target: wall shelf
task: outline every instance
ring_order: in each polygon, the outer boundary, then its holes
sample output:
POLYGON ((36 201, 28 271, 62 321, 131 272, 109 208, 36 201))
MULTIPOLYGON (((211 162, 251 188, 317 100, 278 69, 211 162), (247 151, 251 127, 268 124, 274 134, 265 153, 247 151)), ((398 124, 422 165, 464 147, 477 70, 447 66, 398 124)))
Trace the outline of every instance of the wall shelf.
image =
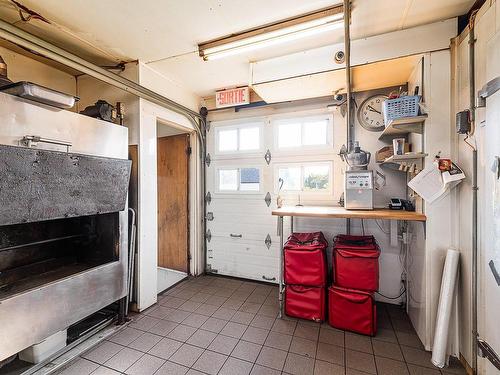
POLYGON ((422 134, 423 132, 424 123, 427 117, 427 114, 412 117, 402 118, 394 120, 391 120, 387 123, 385 128, 378 138, 380 140, 384 138, 400 136, 404 136, 410 133, 415 133, 422 134))
POLYGON ((426 216, 421 213, 411 211, 397 210, 391 210, 387 208, 376 208, 372 210, 348 210, 343 207, 333 206, 284 206, 284 207, 273 210, 271 215, 278 216, 306 217, 325 218, 342 218, 365 219, 399 220, 412 221, 417 221, 426 222, 426 216))
POLYGON ((396 163, 413 161, 420 160, 426 157, 428 154, 418 152, 420 153, 412 153, 401 155, 393 155, 381 162, 378 163, 382 165, 390 163, 392 164, 396 164, 396 163))

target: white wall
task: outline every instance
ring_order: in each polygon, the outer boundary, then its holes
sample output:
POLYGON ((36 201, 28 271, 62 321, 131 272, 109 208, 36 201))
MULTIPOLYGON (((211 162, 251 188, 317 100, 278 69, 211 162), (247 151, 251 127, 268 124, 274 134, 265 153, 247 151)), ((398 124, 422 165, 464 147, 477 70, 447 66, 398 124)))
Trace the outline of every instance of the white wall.
MULTIPOLYGON (((472 337, 471 328, 472 306, 471 300, 472 264, 472 166, 472 150, 463 140, 464 136, 454 135, 456 155, 459 164, 466 174, 466 180, 459 185, 454 201, 457 217, 454 229, 458 235, 456 240, 457 246, 461 253, 459 289, 460 329, 460 351, 470 365, 472 358, 472 349, 471 345, 472 337)), ((487 61, 490 47, 488 43, 497 36, 500 29, 500 6, 498 1, 487 1, 479 11, 476 17, 475 32, 475 76, 476 92, 494 76, 488 76, 487 64, 495 65, 487 61)), ((456 44, 454 64, 455 69, 453 90, 454 98, 452 114, 469 108, 469 57, 468 34, 467 29, 461 36, 456 38, 456 44)), ((485 165, 483 152, 485 143, 484 134, 485 109, 477 109, 476 114, 476 130, 475 135, 471 137, 470 141, 477 144, 479 164, 478 171, 479 199, 479 230, 483 227, 481 214, 484 210, 485 205, 489 204, 490 198, 481 195, 481 185, 483 185, 484 172, 490 167, 485 165)), ((490 239, 479 236, 478 250, 481 255, 490 244, 490 239)), ((483 326, 481 317, 484 306, 479 305, 479 331, 483 333, 485 329, 492 329, 483 326)), ((480 277, 478 287, 480 291, 484 289, 484 278, 480 277)), ((497 55, 496 63, 497 67, 500 60, 497 55)), ((480 268, 483 263, 480 256, 479 260, 480 268)))
MULTIPOLYGON (((200 146, 192 124, 187 118, 177 113, 140 98, 139 103, 139 125, 138 133, 139 155, 139 210, 138 247, 139 251, 138 264, 138 302, 137 307, 139 311, 143 310, 156 302, 157 298, 158 275, 157 270, 157 156, 156 148, 157 144, 157 129, 158 123, 167 124, 192 134, 192 156, 190 162, 190 246, 191 258, 190 269, 193 274, 203 273, 203 243, 201 230, 201 205, 205 201, 201 195, 201 187, 199 177, 201 172, 200 151, 200 146)), ((178 92, 153 71, 139 62, 139 83, 168 97, 174 99, 178 92), (168 90, 173 90, 170 96, 168 90)), ((181 104, 191 106, 199 101, 198 97, 184 93, 185 99, 181 104)), ((172 274, 171 280, 165 280, 172 284, 179 280, 172 274)))
POLYGON ((199 109, 200 98, 176 82, 167 77, 151 67, 151 66, 141 62, 139 62, 140 78, 140 84, 145 87, 158 93, 197 112, 199 109))
MULTIPOLYGON (((446 20, 397 31, 355 40, 351 44, 351 66, 355 66, 407 56, 448 48, 450 39, 456 35, 456 17, 446 20), (413 43, 408 43, 409 39, 413 43)), ((345 64, 337 64, 333 58, 336 52, 344 50, 344 42, 322 47, 251 63, 251 84, 267 82, 345 68, 345 64)))
POLYGON ((76 78, 72 75, 61 71, 53 67, 36 60, 12 51, 0 46, 0 54, 8 65, 8 78, 14 82, 23 81, 29 81, 35 83, 72 95, 77 95, 76 84, 76 78))
MULTIPOLYGON (((450 194, 431 204, 425 203, 424 208, 427 218, 425 236, 425 252, 420 252, 419 237, 413 239, 416 248, 412 248, 411 253, 414 261, 410 271, 410 289, 414 296, 410 300, 409 311, 410 317, 426 349, 431 350, 441 282, 442 270, 447 249, 453 245, 453 239, 451 223, 453 215, 453 205, 450 194)), ((435 155, 440 152, 442 157, 451 156, 452 148, 452 125, 450 113, 451 103, 451 75, 450 50, 429 53, 424 55, 424 98, 429 116, 425 122, 424 145, 425 152, 429 154, 425 159, 425 165, 432 163, 435 155)), ((424 234, 420 225, 413 223, 412 228, 414 233, 424 234)), ((458 351, 456 340, 450 352, 457 357, 458 351)))

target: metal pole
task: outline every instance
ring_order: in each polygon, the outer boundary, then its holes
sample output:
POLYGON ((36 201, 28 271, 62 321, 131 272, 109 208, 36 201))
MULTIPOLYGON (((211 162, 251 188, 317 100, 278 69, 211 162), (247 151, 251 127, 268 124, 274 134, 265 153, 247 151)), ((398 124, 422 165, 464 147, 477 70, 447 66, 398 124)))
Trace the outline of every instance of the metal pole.
MULTIPOLYGON (((478 222, 477 169, 478 169, 477 158, 477 149, 473 148, 473 155, 472 191, 472 280, 472 369, 473 375, 477 374, 477 364, 478 348, 477 341, 479 337, 478 334, 478 245, 477 247, 478 222)), ((469 85, 470 105, 471 129, 475 130, 475 50, 474 15, 471 16, 469 35, 469 85)))
POLYGON ((279 287, 279 318, 283 318, 283 268, 284 264, 283 260, 284 256, 284 244, 283 221, 283 216, 278 216, 278 227, 280 239, 279 267, 279 281, 278 279, 279 287))
POLYGON ((352 140, 351 123, 351 75, 350 52, 350 0, 344 0, 344 39, 345 69, 346 91, 347 100, 346 101, 346 112, 347 134, 348 150, 350 150, 352 140))
POLYGON ((477 156, 477 150, 473 149, 473 163, 472 186, 473 201, 472 204, 472 277, 472 293, 473 297, 472 304, 472 351, 473 355, 472 364, 473 375, 477 374, 478 339, 479 338, 478 327, 478 245, 477 247, 478 239, 478 197, 477 174, 478 163, 477 156))
MULTIPOLYGON (((346 106, 347 142, 347 146, 348 152, 351 148, 352 139, 351 124, 351 76, 350 53, 350 0, 344 0, 343 4, 344 6, 344 52, 345 56, 346 90, 346 106)), ((351 220, 346 218, 346 230, 347 234, 351 234, 351 220)))
POLYGON ((203 241, 204 263, 204 272, 207 272, 208 256, 208 247, 206 235, 206 225, 207 221, 206 214, 207 210, 206 187, 206 149, 205 147, 206 143, 207 121, 208 111, 206 107, 202 107, 200 110, 201 120, 200 119, 201 127, 201 137, 202 137, 200 154, 201 152, 201 183, 200 181, 201 186, 203 203, 202 208, 202 229, 203 241))

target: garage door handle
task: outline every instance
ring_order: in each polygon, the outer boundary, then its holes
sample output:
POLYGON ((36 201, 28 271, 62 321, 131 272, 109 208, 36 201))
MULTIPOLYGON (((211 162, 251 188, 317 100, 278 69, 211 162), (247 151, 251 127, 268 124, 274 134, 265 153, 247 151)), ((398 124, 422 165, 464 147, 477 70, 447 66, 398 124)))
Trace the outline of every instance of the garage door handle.
POLYGON ((263 279, 267 281, 276 281, 276 277, 271 277, 273 278, 267 277, 264 275, 263 274, 262 279, 263 279))
POLYGON ((230 236, 233 238, 242 238, 242 234, 235 234, 231 233, 230 236))

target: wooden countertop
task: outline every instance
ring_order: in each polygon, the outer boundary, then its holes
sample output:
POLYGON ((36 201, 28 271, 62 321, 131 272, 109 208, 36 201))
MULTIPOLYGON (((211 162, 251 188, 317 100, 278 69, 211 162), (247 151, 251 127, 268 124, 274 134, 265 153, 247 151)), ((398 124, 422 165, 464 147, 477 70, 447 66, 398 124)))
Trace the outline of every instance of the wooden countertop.
POLYGON ((414 221, 426 221, 426 216, 423 214, 415 212, 400 210, 391 210, 387 208, 368 210, 348 210, 342 207, 324 206, 285 206, 283 207, 272 211, 272 215, 279 216, 307 217, 328 218, 342 218, 365 219, 399 220, 414 221))

